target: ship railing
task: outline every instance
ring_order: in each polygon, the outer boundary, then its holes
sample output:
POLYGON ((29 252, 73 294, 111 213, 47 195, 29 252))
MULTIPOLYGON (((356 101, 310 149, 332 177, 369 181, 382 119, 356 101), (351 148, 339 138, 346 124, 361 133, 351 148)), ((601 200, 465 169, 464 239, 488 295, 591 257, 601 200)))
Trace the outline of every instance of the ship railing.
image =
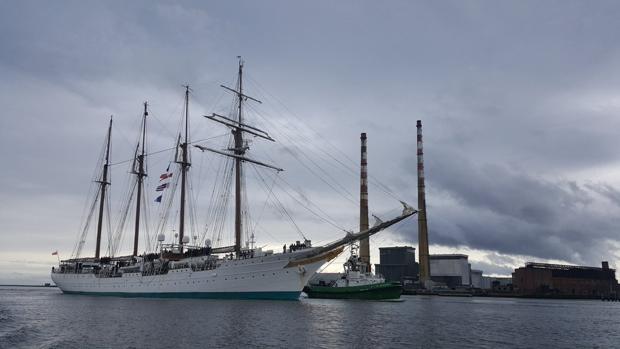
POLYGON ((193 272, 194 271, 201 271, 212 270, 217 268, 217 263, 214 259, 213 261, 208 261, 204 263, 191 264, 190 266, 193 272))
MULTIPOLYGON (((173 263, 165 262, 159 265, 156 265, 151 262, 147 262, 143 264, 140 273, 144 276, 167 274, 169 270, 186 268, 190 268, 194 271, 203 271, 216 269, 218 265, 217 259, 212 259, 201 262, 197 262, 173 263)), ((57 274, 95 274, 96 277, 101 278, 106 278, 121 277, 123 274, 123 270, 117 266, 113 266, 100 268, 92 266, 83 267, 72 264, 62 264, 61 267, 52 267, 52 273, 57 274)))
POLYGON ((76 268, 72 266, 70 267, 52 267, 52 273, 57 274, 86 274, 97 273, 97 270, 93 268, 88 267, 82 268, 84 267, 80 267, 76 268))

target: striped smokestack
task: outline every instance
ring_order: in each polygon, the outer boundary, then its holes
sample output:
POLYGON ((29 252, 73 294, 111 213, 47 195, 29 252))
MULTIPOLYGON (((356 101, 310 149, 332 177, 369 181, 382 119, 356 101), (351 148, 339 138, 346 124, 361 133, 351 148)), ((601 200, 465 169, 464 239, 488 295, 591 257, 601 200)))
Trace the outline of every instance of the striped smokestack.
MULTIPOLYGON (((367 173, 367 140, 366 133, 361 133, 361 170, 360 193, 360 232, 369 229, 368 196, 367 173)), ((360 240, 360 259, 363 265, 367 265, 367 272, 371 271, 370 257, 369 238, 360 240)))
POLYGON ((423 156, 422 121, 417 119, 417 159, 418 181, 418 223, 419 251, 420 281, 424 283, 430 279, 429 254, 426 207, 425 194, 424 163, 423 156))

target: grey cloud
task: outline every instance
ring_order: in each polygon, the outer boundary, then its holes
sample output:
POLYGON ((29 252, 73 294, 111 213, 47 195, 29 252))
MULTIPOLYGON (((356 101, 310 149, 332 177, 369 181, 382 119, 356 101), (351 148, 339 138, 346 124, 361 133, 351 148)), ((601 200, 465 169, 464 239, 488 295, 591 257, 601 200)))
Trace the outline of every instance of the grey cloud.
POLYGON ((514 270, 512 266, 501 266, 496 264, 476 261, 472 261, 471 264, 472 269, 482 270, 484 275, 506 275, 510 276, 514 270))
POLYGON ((509 266, 518 264, 518 259, 512 256, 499 254, 496 252, 491 252, 484 255, 484 259, 488 260, 491 263, 498 266, 509 266))
MULTIPOLYGON (((135 120, 144 99, 152 104, 152 149, 169 148, 176 127, 182 99, 181 83, 194 86, 191 108, 193 126, 199 126, 201 138, 227 131, 203 125, 200 115, 215 111, 222 94, 217 85, 233 80, 237 54, 245 56, 249 81, 258 80, 321 135, 306 134, 313 157, 348 191, 357 195, 358 179, 314 152, 328 140, 357 162, 360 132, 368 131, 370 174, 391 186, 400 198, 415 204, 415 119, 424 120, 431 242, 452 246, 467 246, 510 254, 592 263, 609 254, 620 238, 613 224, 619 216, 605 204, 619 202, 620 183, 582 175, 602 166, 617 166, 620 162, 616 95, 620 84, 620 66, 617 61, 620 6, 612 1, 544 3, 529 0, 516 3, 459 2, 422 3, 332 2, 292 3, 274 1, 206 4, 200 1, 177 3, 143 1, 107 3, 75 1, 56 3, 24 1, 0 4, 0 105, 0 152, 4 165, 0 209, 10 229, 0 234, 0 255, 16 249, 15 236, 36 255, 48 254, 49 245, 72 247, 79 214, 109 114, 115 114, 115 160, 130 152, 135 120), (29 210, 30 216, 8 214, 18 210, 29 210), (31 215, 45 219, 33 227, 31 215)), ((257 157, 276 154, 290 184, 303 188, 304 198, 314 200, 349 227, 358 210, 297 163, 298 151, 253 146, 257 157)), ((381 212, 388 208, 381 192, 371 184, 371 209, 381 212)), ((315 228, 315 217, 290 204, 303 225, 315 228)), ((413 220, 397 230, 410 241, 416 241, 416 226, 413 220)), ((334 232, 331 228, 316 231, 313 240, 329 240, 334 232)), ((164 167, 167 157, 153 157, 152 171, 164 167)), ((113 179, 115 188, 127 169, 116 167, 113 179)), ((269 120, 279 123, 278 110, 268 110, 269 120)), ((283 145, 289 143, 274 131, 283 145)))
POLYGON ((586 183, 585 186, 589 189, 603 196, 608 199, 616 205, 620 207, 620 190, 619 190, 608 184, 604 183, 586 183))

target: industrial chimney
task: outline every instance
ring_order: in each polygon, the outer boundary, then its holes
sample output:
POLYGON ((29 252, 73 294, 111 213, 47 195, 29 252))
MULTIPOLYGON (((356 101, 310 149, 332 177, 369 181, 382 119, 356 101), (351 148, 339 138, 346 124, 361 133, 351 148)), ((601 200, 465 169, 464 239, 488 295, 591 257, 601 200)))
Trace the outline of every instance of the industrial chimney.
MULTIPOLYGON (((361 170, 360 193, 360 232, 369 229, 368 196, 367 173, 367 140, 366 133, 361 133, 361 170)), ((369 238, 360 240, 360 256, 361 264, 367 266, 367 272, 371 272, 370 255, 369 238)))
POLYGON ((423 153, 422 127, 421 120, 417 120, 417 159, 418 181, 418 232, 419 244, 418 249, 419 251, 420 281, 425 284, 430 278, 429 253, 428 239, 427 220, 426 210, 425 191, 424 166, 423 153))

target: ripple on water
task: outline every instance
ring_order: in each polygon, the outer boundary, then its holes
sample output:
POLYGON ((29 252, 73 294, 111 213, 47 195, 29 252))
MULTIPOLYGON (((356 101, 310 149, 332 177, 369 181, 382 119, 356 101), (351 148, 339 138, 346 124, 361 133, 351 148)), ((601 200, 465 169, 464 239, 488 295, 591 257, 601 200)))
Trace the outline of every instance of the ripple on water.
POLYGON ((39 329, 33 325, 15 323, 11 323, 3 329, 3 332, 0 336, 0 348, 10 348, 31 347, 35 345, 36 339, 40 333, 40 329, 39 329))

